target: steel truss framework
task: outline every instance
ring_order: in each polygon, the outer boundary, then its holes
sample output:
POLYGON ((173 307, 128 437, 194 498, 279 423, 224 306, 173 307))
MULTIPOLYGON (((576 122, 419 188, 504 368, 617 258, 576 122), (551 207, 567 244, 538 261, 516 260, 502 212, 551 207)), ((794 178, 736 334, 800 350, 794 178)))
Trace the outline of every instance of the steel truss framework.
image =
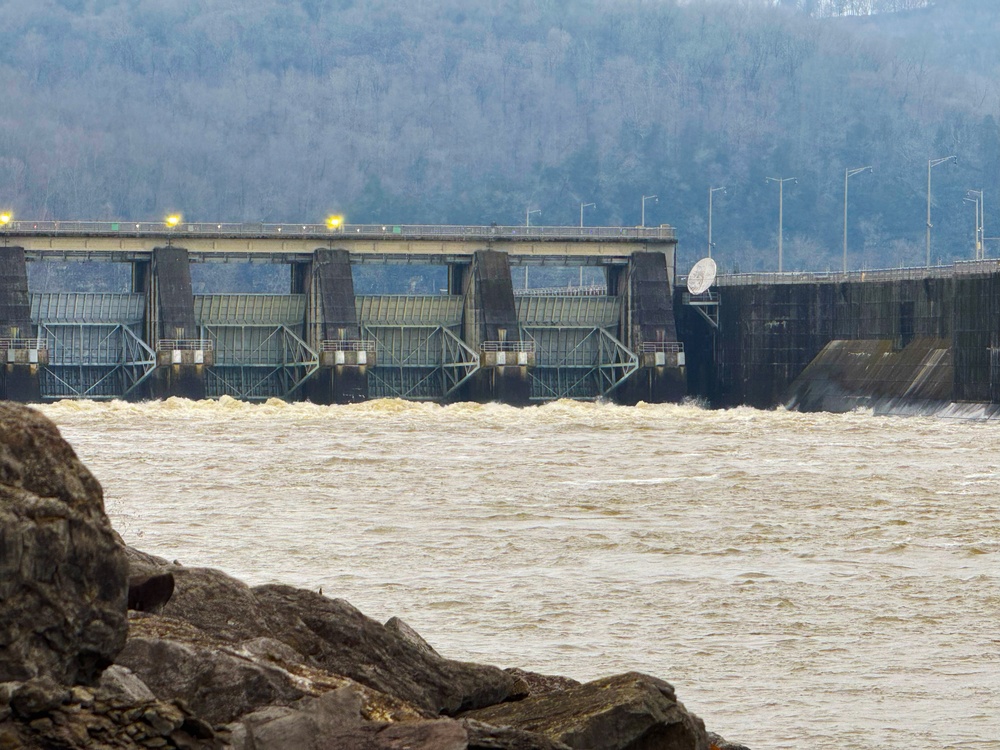
POLYGON ((363 339, 374 341, 378 354, 377 365, 369 368, 369 393, 372 398, 397 398, 415 400, 435 400, 446 399, 457 391, 480 367, 479 355, 446 326, 413 325, 393 325, 389 326, 366 324, 361 326, 363 339))
POLYGON ((522 325, 521 340, 535 342, 536 366, 530 369, 532 400, 576 399, 581 400, 593 400, 607 396, 636 372, 639 368, 638 356, 602 327, 581 328, 577 327, 522 325))
POLYGON ((39 338, 48 350, 48 363, 40 368, 40 382, 41 394, 44 399, 87 399, 102 400, 128 397, 155 369, 155 353, 129 325, 118 323, 50 323, 40 322, 39 327, 39 338))
POLYGON ((271 398, 287 398, 319 369, 319 356, 300 337, 285 325, 269 326, 242 325, 238 326, 201 325, 201 338, 211 341, 214 354, 214 365, 205 369, 206 394, 210 399, 227 395, 240 400, 265 400, 271 398))

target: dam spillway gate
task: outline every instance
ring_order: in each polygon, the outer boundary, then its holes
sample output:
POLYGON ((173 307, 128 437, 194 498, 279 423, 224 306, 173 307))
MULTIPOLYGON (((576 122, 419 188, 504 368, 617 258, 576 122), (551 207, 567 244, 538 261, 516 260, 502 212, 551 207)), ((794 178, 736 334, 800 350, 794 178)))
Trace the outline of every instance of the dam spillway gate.
POLYGON ((623 402, 679 400, 685 394, 683 345, 678 341, 671 302, 676 240, 670 227, 625 229, 521 228, 414 228, 383 234, 370 226, 346 231, 312 250, 273 231, 253 232, 251 237, 208 237, 196 226, 191 232, 134 238, 76 229, 7 235, 1 251, 0 329, 0 355, 6 354, 0 395, 14 400, 193 398, 281 399, 339 403, 382 397, 432 401, 491 400, 520 404, 559 399, 615 399, 623 402), (219 263, 255 264, 287 275, 287 294, 195 289, 191 267, 219 263), (447 280, 432 294, 355 292, 357 269, 375 264, 436 266, 443 269, 447 280), (29 287, 28 278, 53 276, 46 264, 74 267, 78 261, 130 267, 127 290, 100 292, 29 287), (529 268, 579 268, 580 285, 542 289, 527 286, 529 268), (581 285, 587 268, 592 283, 581 285))

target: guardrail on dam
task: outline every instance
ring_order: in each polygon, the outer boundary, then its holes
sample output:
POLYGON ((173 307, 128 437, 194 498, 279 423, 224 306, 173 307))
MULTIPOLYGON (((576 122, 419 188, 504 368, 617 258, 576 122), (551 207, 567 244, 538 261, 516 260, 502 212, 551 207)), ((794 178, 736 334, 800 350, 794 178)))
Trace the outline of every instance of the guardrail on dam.
POLYGON ((845 411, 859 406, 910 413, 939 411, 943 404, 1000 404, 1000 260, 958 262, 951 266, 825 274, 754 274, 723 276, 701 303, 677 292, 678 325, 685 345, 691 392, 718 406, 747 405, 766 408, 783 405, 804 410, 845 411))
POLYGON ((182 223, 171 229, 154 223, 15 221, 0 230, 0 397, 17 400, 188 398, 306 399, 325 404, 384 397, 429 400, 497 400, 518 404, 561 398, 663 401, 680 399, 685 394, 684 353, 677 336, 672 300, 676 239, 671 227, 549 227, 366 225, 250 225, 182 223), (131 267, 129 287, 113 294, 30 290, 28 266, 58 261, 121 263, 131 267), (285 294, 194 294, 190 264, 215 262, 282 265, 291 282, 285 294), (437 265, 447 268, 447 288, 434 295, 356 295, 353 268, 371 263, 437 265), (605 289, 537 290, 515 295, 511 271, 543 264, 602 268, 605 289))

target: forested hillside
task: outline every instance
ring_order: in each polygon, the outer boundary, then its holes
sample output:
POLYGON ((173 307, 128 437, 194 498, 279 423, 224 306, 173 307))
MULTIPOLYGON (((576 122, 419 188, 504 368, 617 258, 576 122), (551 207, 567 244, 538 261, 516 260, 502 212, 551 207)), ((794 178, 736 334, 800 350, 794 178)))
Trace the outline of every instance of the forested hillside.
MULTIPOLYGON (((956 154, 959 163, 934 169, 934 260, 971 257, 975 210, 965 199, 967 189, 985 189, 988 237, 1000 206, 1000 57, 1000 5, 993 0, 910 0, 701 0, 427 0, 408 4, 373 0, 2 0, 0 35, 0 203, 21 218, 157 218, 174 209, 195 221, 320 221, 332 210, 355 222, 524 223, 526 208, 541 209, 531 223, 576 225, 583 202, 587 224, 637 224, 646 194, 646 222, 675 224, 682 240, 682 267, 705 253, 709 187, 726 186, 714 199, 715 252, 723 268, 774 269, 779 188, 765 177, 798 178, 784 187, 785 268, 822 269, 841 266, 844 168, 873 166, 850 180, 851 266, 922 265, 928 160, 956 154)), ((1000 255, 1000 242, 990 242, 987 253, 1000 255)))

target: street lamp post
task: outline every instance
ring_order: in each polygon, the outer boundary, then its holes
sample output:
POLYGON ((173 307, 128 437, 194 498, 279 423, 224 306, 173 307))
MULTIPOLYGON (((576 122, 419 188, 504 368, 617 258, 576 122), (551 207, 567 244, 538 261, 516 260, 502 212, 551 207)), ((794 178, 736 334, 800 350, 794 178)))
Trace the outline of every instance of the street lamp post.
POLYGON ((780 274, 783 270, 783 187, 784 183, 789 181, 797 183, 797 178, 777 178, 767 177, 765 181, 775 182, 779 184, 779 224, 778 247, 778 271, 780 274))
POLYGON ((968 190, 965 201, 975 203, 975 229, 974 260, 980 260, 984 258, 984 219, 983 190, 968 190))
POLYGON ((953 155, 951 156, 928 160, 927 175, 927 207, 926 230, 926 266, 930 268, 931 262, 931 231, 932 227, 931 218, 931 172, 932 168, 949 161, 957 162, 957 156, 953 155))
POLYGON ((654 200, 654 202, 658 202, 658 195, 653 195, 648 196, 642 195, 641 227, 645 227, 645 206, 647 200, 654 200))
POLYGON ((713 196, 715 192, 721 191, 725 193, 727 187, 710 187, 709 192, 708 223, 708 257, 711 258, 713 246, 712 233, 712 222, 713 196))
POLYGON ((582 228, 584 225, 584 209, 587 207, 592 207, 596 208, 596 203, 580 203, 580 227, 582 228))
POLYGON ((530 216, 535 213, 541 214, 541 209, 532 209, 528 208, 526 211, 526 222, 525 226, 528 227, 530 226, 530 216))
POLYGON ((866 167, 845 169, 844 186, 844 218, 843 241, 843 273, 847 274, 848 221, 848 182, 849 178, 855 175, 867 171, 872 173, 873 169, 870 165, 866 167))

